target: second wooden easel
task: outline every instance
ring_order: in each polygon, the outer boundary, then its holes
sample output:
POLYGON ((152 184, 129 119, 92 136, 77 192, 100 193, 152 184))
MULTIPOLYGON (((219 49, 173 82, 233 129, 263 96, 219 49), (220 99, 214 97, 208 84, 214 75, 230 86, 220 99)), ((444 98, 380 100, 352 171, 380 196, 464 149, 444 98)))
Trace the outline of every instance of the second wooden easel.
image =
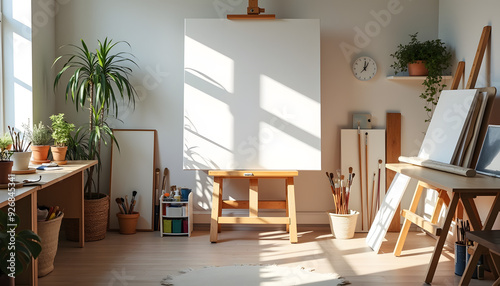
MULTIPOLYGON (((397 242, 394 251, 394 256, 400 256, 405 241, 410 227, 412 223, 417 225, 423 229, 436 236, 447 235, 447 230, 443 231, 437 224, 438 219, 443 205, 449 208, 450 199, 446 191, 436 187, 427 184, 423 182, 419 182, 408 210, 403 210, 402 215, 405 219, 397 242), (415 213, 421 196, 423 192, 424 188, 432 189, 438 192, 438 198, 432 215, 430 221, 427 221, 423 218, 415 213)), ((485 26, 483 29, 479 44, 466 88, 467 89, 474 88, 476 82, 487 45, 488 45, 491 33, 491 26, 485 26)), ((463 61, 458 63, 456 74, 451 86, 451 89, 457 89, 460 82, 464 74, 465 63, 463 61)), ((429 267, 431 275, 432 276, 437 265, 437 261, 435 266, 432 262, 429 267)), ((463 208, 458 208, 457 213, 458 216, 463 216, 463 208)), ((486 119, 489 112, 487 112, 485 117, 486 119)), ((490 94, 493 91, 489 90, 490 94)), ((475 211, 477 214, 477 208, 475 211)))

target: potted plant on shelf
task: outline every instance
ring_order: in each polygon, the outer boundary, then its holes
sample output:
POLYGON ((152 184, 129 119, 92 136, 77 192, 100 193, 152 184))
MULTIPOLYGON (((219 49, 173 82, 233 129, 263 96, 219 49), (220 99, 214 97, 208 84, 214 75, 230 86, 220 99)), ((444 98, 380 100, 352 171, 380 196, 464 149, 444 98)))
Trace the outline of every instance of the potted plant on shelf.
POLYGON ((65 95, 66 100, 71 99, 75 105, 77 111, 82 109, 89 111, 89 121, 87 131, 77 132, 72 142, 76 144, 72 152, 85 159, 98 160, 97 168, 92 167, 88 170, 85 185, 85 241, 99 240, 105 238, 109 209, 109 196, 101 193, 99 188, 100 182, 101 160, 101 145, 113 141, 119 145, 111 129, 106 121, 110 111, 113 111, 112 115, 118 118, 120 101, 125 100, 135 105, 136 91, 128 79, 132 71, 130 65, 137 65, 131 58, 131 54, 124 52, 114 52, 114 48, 119 44, 124 43, 131 47, 126 41, 114 42, 106 38, 103 42, 97 41, 98 47, 95 51, 89 50, 85 41, 81 39, 81 46, 69 45, 75 52, 55 58, 54 65, 63 58, 68 58, 56 76, 54 82, 54 92, 66 72, 71 74, 66 84, 65 95), (86 149, 87 154, 81 154, 86 149), (87 226, 93 226, 89 230, 87 226))
POLYGON ((10 149, 12 144, 12 141, 9 133, 5 133, 1 138, 0 136, 0 184, 8 184, 9 182, 9 174, 13 173, 12 172, 12 169, 13 163, 10 159, 13 153, 10 149))
POLYGON ((50 147, 53 155, 54 162, 60 165, 63 165, 67 163, 66 159, 67 145, 71 137, 71 133, 75 128, 74 124, 68 123, 64 118, 64 113, 59 113, 61 114, 49 116, 52 122, 51 129, 52 127, 52 133, 51 135, 54 141, 54 145, 50 147))
MULTIPOLYGON (((12 170, 13 173, 23 173, 29 170, 29 164, 31 156, 31 151, 28 151, 31 143, 25 133, 21 134, 22 133, 15 131, 14 127, 8 126, 8 129, 11 137, 12 143, 12 152, 13 150, 12 159, 13 163, 12 170)), ((22 124, 23 128, 27 125, 22 124)))
POLYGON ((0 277, 0 285, 5 285, 5 280, 8 280, 9 285, 15 285, 15 277, 16 277, 27 269, 33 258, 36 259, 42 251, 41 240, 37 234, 30 230, 25 230, 17 231, 15 230, 19 224, 19 218, 17 214, 11 216, 0 210, 0 277), (11 260, 14 256, 14 267, 12 267, 11 260), (14 248, 12 247, 11 242, 14 241, 14 248))
POLYGON ((32 132, 29 128, 25 128, 26 135, 31 142, 31 149, 33 158, 30 163, 37 164, 47 163, 51 161, 48 158, 50 147, 52 141, 51 130, 40 121, 38 125, 34 124, 32 132))
POLYGON ((451 65, 451 53, 440 39, 430 40, 422 42, 417 39, 418 32, 410 35, 411 39, 409 43, 404 45, 400 44, 396 52, 389 56, 395 58, 395 62, 390 66, 395 69, 395 74, 408 71, 410 76, 416 75, 427 76, 422 84, 427 89, 419 96, 426 101, 424 107, 428 115, 426 122, 430 121, 435 106, 439 98, 439 94, 446 86, 442 81, 442 75, 451 65))

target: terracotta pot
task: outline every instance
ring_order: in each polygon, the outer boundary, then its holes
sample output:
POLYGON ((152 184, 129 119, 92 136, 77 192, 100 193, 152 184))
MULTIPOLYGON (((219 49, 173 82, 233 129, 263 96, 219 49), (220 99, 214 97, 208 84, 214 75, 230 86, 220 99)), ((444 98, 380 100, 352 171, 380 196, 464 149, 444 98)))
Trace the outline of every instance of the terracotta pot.
POLYGON ((29 165, 32 152, 13 152, 13 155, 10 157, 13 162, 12 170, 15 171, 29 170, 29 165))
POLYGON ((31 148, 33 158, 30 163, 37 164, 47 163, 51 161, 47 159, 49 154, 50 146, 48 145, 32 145, 31 148))
POLYGON ((7 184, 10 182, 9 179, 9 174, 13 173, 12 172, 13 161, 0 161, 0 184, 7 184))
POLYGON ((135 234, 136 232, 136 228, 138 219, 140 215, 138 212, 134 212, 131 214, 127 214, 117 213, 116 216, 118 217, 119 227, 119 233, 122 234, 135 234))
POLYGON ((415 61, 417 62, 408 64, 408 71, 410 76, 427 76, 428 74, 428 70, 425 66, 425 61, 415 61))
POLYGON ((67 150, 67 146, 61 147, 55 146, 51 146, 51 150, 54 162, 55 162, 60 165, 64 165, 68 162, 65 159, 67 150))

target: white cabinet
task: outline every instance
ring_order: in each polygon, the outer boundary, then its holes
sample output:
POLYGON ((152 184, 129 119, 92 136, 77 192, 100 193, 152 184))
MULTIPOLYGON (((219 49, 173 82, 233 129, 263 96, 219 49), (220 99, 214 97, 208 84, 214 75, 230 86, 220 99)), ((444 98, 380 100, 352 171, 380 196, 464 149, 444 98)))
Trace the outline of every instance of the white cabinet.
POLYGON ((161 216, 159 228, 161 237, 166 236, 180 236, 184 235, 186 236, 190 236, 193 228, 193 224, 192 215, 193 211, 192 200, 192 193, 190 193, 187 201, 163 201, 163 195, 160 199, 160 216, 161 216))

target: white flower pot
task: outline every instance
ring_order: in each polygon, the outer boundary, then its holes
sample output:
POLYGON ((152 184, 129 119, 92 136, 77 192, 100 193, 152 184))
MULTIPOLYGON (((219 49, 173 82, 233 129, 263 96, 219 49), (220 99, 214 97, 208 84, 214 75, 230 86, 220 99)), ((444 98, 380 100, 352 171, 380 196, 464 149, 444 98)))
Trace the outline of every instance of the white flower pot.
POLYGON ((354 236, 357 220, 359 213, 358 211, 350 210, 350 214, 337 214, 329 211, 329 218, 332 234, 338 239, 349 239, 354 236))

